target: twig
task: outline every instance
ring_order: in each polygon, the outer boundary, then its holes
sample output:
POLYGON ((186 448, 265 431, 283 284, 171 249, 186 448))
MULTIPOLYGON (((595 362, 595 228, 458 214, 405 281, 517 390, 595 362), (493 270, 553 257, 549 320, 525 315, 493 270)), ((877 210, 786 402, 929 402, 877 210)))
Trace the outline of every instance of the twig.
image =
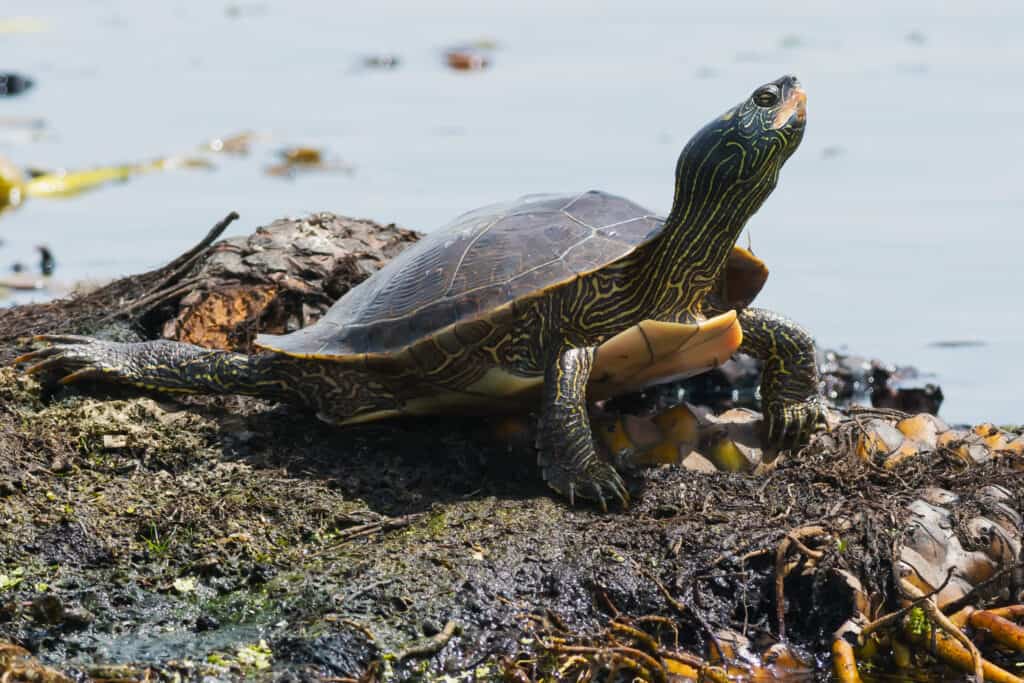
POLYGON ((343 605, 377 588, 388 585, 395 582, 397 579, 393 577, 374 582, 353 591, 346 595, 340 600, 343 605))
POLYGON ((950 567, 948 571, 945 579, 940 586, 926 594, 920 596, 907 605, 895 611, 884 615, 870 622, 862 627, 859 634, 859 644, 863 645, 867 636, 900 619, 921 603, 931 598, 944 589, 953 576, 954 568, 950 567))
POLYGON ((110 320, 119 316, 127 315, 155 303, 159 303, 187 291, 201 280, 194 278, 179 283, 180 278, 184 276, 206 252, 209 247, 227 228, 230 224, 239 218, 237 212, 232 211, 212 227, 200 242, 156 272, 169 271, 139 297, 125 306, 120 307, 105 317, 104 320, 110 320))
POLYGON ((339 622, 346 625, 347 625, 363 633, 371 643, 377 642, 375 636, 367 626, 352 619, 344 618, 339 622))
POLYGON ((170 269, 169 274, 151 288, 151 292, 166 288, 186 273, 205 252, 208 247, 235 221, 239 219, 239 213, 232 211, 214 225, 203 239, 193 247, 166 265, 164 269, 170 269))
POLYGON ((140 309, 144 309, 152 304, 157 304, 175 296, 184 293, 200 282, 200 278, 192 278, 187 280, 160 290, 154 291, 126 305, 109 315, 108 319, 114 317, 134 312, 140 309))
POLYGON ((399 662, 411 657, 427 657, 436 654, 447 645, 453 637, 457 634, 459 627, 455 621, 449 620, 438 634, 412 643, 404 647, 395 654, 395 660, 399 662))
POLYGON ((383 533, 408 526, 423 516, 423 513, 412 513, 404 516, 383 519, 350 527, 337 534, 336 541, 311 554, 312 557, 317 557, 334 550, 354 539, 378 533, 383 533))
POLYGON ((979 593, 981 593, 986 589, 1009 574, 1012 580, 1013 573, 1024 567, 1024 562, 1019 562, 1012 565, 1002 568, 987 579, 977 584, 962 596, 942 606, 942 611, 947 614, 951 614, 959 611, 965 607, 973 606, 979 593))

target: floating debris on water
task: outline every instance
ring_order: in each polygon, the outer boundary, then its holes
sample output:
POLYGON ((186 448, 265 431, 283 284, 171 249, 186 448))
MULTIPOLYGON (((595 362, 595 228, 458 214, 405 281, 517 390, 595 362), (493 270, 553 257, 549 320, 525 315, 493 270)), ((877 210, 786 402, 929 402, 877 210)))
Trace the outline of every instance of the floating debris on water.
POLYGON ((490 67, 490 61, 487 56, 479 52, 467 50, 454 50, 446 52, 446 63, 451 69, 459 71, 478 71, 490 67))
POLYGON ((485 51, 493 51, 499 49, 499 44, 497 40, 492 38, 485 38, 476 39, 463 44, 464 47, 485 51))
POLYGON ((39 254, 39 259, 37 267, 38 274, 31 273, 25 263, 18 261, 12 264, 10 268, 12 274, 7 276, 0 276, 0 290, 31 291, 39 291, 49 289, 51 285, 51 277, 56 267, 56 260, 51 250, 45 245, 37 245, 36 250, 39 254))
POLYGON ((444 55, 447 66, 453 70, 462 71, 478 71, 491 67, 492 53, 497 47, 497 43, 489 39, 480 39, 473 41, 453 46, 446 49, 444 55))
POLYGON ((46 21, 40 18, 34 17, 23 16, 21 17, 0 18, 0 34, 31 33, 46 31, 49 27, 46 21))
POLYGON ((794 34, 789 34, 782 37, 779 42, 779 46, 784 49, 796 49, 804 46, 804 40, 800 35, 794 34))
POLYGON ((281 150, 279 153, 286 163, 296 165, 317 165, 322 164, 324 160, 322 151, 318 148, 306 147, 295 147, 281 150))
POLYGON ((263 15, 267 13, 267 5, 260 3, 231 3, 225 6, 225 16, 234 19, 238 19, 247 17, 263 15))
POLYGON ((830 145, 823 148, 821 152, 821 159, 827 160, 836 159, 845 155, 847 150, 841 145, 830 145))
POLYGON ((21 144, 38 142, 46 137, 46 120, 40 117, 0 117, 0 143, 21 144))
POLYGON ((231 136, 214 138, 201 146, 202 150, 207 151, 242 156, 247 155, 251 150, 252 143, 265 137, 261 134, 251 131, 245 131, 231 136))
MULTIPOLYGON (((0 293, 4 290, 25 291, 40 291, 47 288, 47 283, 46 279, 41 277, 22 272, 15 272, 11 275, 7 276, 0 276, 0 293)), ((14 264, 23 268, 23 264, 14 264)))
POLYGON ((17 128, 25 128, 35 130, 46 128, 46 121, 41 117, 0 117, 0 127, 17 128))
POLYGON ((0 157, 0 214, 9 209, 18 207, 24 199, 23 176, 20 170, 4 157, 0 157))
POLYGON ((457 125, 443 125, 433 128, 431 132, 437 135, 450 137, 461 136, 465 135, 467 133, 467 129, 463 126, 457 125))
POLYGON ((33 87, 34 81, 27 77, 14 73, 0 73, 0 97, 18 95, 28 90, 33 87))
POLYGON ((978 340, 972 340, 968 339, 958 340, 940 340, 929 343, 929 347, 936 348, 974 348, 983 347, 987 345, 986 341, 978 340))
POLYGON ((33 197, 69 197, 98 188, 109 183, 125 181, 134 176, 158 171, 182 168, 212 168, 212 163, 205 159, 196 157, 173 156, 142 163, 103 167, 81 171, 69 171, 64 169, 36 174, 25 183, 25 195, 33 197))
POLYGON ((181 168, 213 168, 209 160, 199 157, 175 155, 140 163, 101 167, 79 171, 31 169, 23 171, 6 158, 0 157, 0 212, 19 207, 27 197, 66 198, 116 182, 123 182, 134 176, 159 171, 181 168))
POLYGON ((278 154, 283 161, 266 167, 266 173, 272 176, 292 178, 297 172, 310 170, 339 172, 351 175, 355 169, 352 165, 340 160, 327 158, 322 150, 318 148, 300 146, 281 149, 278 154))
POLYGON ((401 64, 401 59, 398 55, 392 54, 382 54, 378 55, 369 55, 362 58, 361 65, 364 69, 386 70, 392 70, 398 68, 401 64))
POLYGON ((42 274, 48 276, 53 274, 56 266, 56 262, 52 251, 45 245, 37 245, 36 248, 40 255, 39 269, 42 274))
POLYGON ((906 42, 916 45, 923 45, 927 43, 927 37, 921 30, 912 30, 905 37, 906 42))
POLYGON ((762 64, 770 60, 766 54, 759 52, 746 50, 735 53, 734 61, 738 63, 755 63, 762 64))

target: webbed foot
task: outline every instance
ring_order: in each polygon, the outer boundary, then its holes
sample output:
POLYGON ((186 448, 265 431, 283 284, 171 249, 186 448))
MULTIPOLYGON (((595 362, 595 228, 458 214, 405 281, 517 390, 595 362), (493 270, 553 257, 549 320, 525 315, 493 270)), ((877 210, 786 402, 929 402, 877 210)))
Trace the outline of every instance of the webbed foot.
POLYGON ((765 403, 763 407, 764 421, 763 426, 766 443, 781 450, 800 447, 809 442, 812 434, 820 426, 826 424, 826 410, 824 401, 818 394, 801 401, 781 400, 765 403))
POLYGON ((127 344, 105 341, 89 337, 76 335, 44 335, 35 337, 35 341, 50 342, 49 346, 24 354, 14 359, 16 365, 30 364, 26 369, 27 374, 36 374, 49 371, 64 373, 60 380, 61 384, 69 384, 80 380, 102 379, 109 381, 131 382, 131 378, 128 373, 130 366, 127 350, 127 344))

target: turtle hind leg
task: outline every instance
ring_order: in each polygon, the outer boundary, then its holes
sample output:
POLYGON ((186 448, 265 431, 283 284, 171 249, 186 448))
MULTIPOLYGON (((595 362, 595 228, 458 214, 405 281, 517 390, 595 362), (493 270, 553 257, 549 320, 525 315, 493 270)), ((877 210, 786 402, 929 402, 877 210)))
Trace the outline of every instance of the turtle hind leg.
POLYGON ((624 506, 628 505, 629 495, 621 478, 612 465, 598 455, 588 419, 585 391, 596 354, 595 347, 564 349, 549 365, 545 373, 544 398, 538 436, 539 463, 544 478, 548 485, 574 502, 577 496, 595 500, 606 510, 608 499, 618 499, 624 506))
POLYGON ((31 374, 49 372, 64 373, 59 382, 66 384, 87 380, 113 383, 178 393, 243 394, 265 396, 269 398, 285 398, 288 393, 286 384, 271 378, 260 357, 203 348, 192 345, 162 340, 136 343, 122 343, 68 335, 38 336, 39 341, 50 342, 49 346, 23 355, 14 360, 16 364, 30 364, 26 371, 31 374))

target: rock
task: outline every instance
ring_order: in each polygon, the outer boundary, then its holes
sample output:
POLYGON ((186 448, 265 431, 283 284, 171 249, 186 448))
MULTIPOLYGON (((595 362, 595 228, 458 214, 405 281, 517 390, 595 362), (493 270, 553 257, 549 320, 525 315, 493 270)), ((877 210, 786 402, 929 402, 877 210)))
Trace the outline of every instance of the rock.
POLYGON ((867 461, 873 461, 881 457, 890 455, 900 447, 905 439, 902 432, 889 422, 877 418, 869 421, 864 427, 864 432, 859 435, 856 448, 858 456, 867 461))
POLYGON ((897 422, 896 427, 907 437, 913 439, 928 449, 936 448, 938 433, 948 430, 948 426, 938 418, 930 414, 920 413, 897 422))
POLYGON ((695 451, 693 451, 684 458, 680 464, 683 468, 694 471, 708 473, 716 473, 718 469, 713 462, 703 455, 695 451))

